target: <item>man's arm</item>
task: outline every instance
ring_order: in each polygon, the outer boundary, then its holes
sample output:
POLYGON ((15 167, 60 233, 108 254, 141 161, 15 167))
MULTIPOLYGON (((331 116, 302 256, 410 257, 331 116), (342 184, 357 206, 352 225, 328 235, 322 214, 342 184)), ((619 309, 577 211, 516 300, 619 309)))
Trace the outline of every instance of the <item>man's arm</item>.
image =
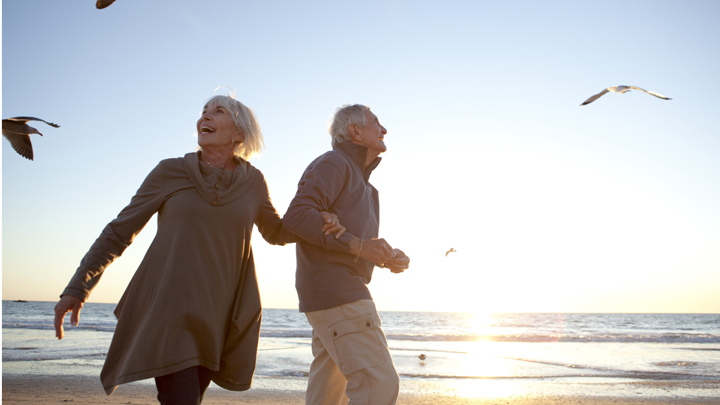
MULTIPOLYGON (((350 241, 355 237, 347 231, 338 238, 331 234, 317 233, 318 224, 324 224, 320 211, 331 211, 330 207, 342 190, 344 181, 343 171, 329 162, 317 161, 311 164, 305 172, 298 185, 298 190, 287 211, 283 218, 284 227, 298 235, 306 241, 330 250, 334 250, 351 253, 350 241)), ((344 218, 339 218, 341 224, 344 218)))
MULTIPOLYGON (((318 234, 314 231, 321 220, 320 211, 328 211, 332 212, 331 207, 345 186, 346 170, 327 161, 317 160, 308 166, 298 185, 298 190, 287 211, 283 218, 284 225, 287 229, 301 237, 306 241, 322 247, 328 250, 335 250, 351 254, 355 256, 378 264, 388 262, 394 257, 393 248, 383 239, 371 239, 363 240, 347 231, 338 238, 331 235, 318 234)), ((342 215, 338 219, 343 222, 342 215)))

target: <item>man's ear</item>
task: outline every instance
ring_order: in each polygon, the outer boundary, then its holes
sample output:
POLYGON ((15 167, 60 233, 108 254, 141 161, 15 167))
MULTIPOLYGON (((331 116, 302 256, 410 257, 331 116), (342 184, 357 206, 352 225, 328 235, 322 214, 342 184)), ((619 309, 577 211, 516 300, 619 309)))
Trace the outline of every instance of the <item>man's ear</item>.
POLYGON ((355 124, 349 124, 347 128, 348 128, 348 132, 350 136, 353 140, 358 141, 360 140, 360 134, 359 127, 355 124))

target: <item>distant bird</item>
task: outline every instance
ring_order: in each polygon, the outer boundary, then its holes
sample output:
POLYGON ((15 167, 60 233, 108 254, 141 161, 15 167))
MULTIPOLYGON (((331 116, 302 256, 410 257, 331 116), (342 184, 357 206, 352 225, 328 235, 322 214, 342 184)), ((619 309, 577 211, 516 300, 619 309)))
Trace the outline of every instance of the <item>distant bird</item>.
POLYGON ((638 87, 632 86, 614 86, 606 88, 599 93, 591 97, 580 105, 586 105, 596 100, 605 94, 609 92, 618 93, 622 94, 628 92, 632 89, 641 91, 656 97, 666 100, 670 100, 672 99, 654 92, 648 91, 638 87))
POLYGON ((99 9, 103 9, 109 6, 115 2, 115 0, 97 0, 96 4, 96 8, 99 9))
POLYGON ((446 252, 445 256, 447 257, 449 253, 456 252, 458 252, 453 248, 451 248, 446 252))
POLYGON ((423 361, 428 357, 424 354, 421 354, 417 357, 422 361, 423 361))
POLYGON ((15 118, 3 119, 2 122, 2 134, 9 141, 16 152, 22 156, 30 160, 33 160, 33 150, 29 134, 37 134, 42 135, 37 129, 26 124, 29 121, 40 121, 58 129, 59 125, 45 121, 41 119, 32 117, 13 117, 15 118))

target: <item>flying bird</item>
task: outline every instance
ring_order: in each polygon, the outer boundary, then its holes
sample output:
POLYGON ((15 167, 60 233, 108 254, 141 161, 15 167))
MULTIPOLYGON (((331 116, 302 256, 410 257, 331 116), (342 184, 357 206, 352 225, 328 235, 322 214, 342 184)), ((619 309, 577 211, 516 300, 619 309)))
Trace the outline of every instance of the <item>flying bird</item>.
POLYGON ((109 6, 115 2, 115 0, 97 0, 96 4, 96 8, 99 9, 103 9, 109 6))
POLYGON ((22 156, 30 160, 33 160, 33 150, 29 134, 37 134, 42 135, 37 129, 26 124, 29 121, 40 121, 58 129, 59 125, 45 121, 41 119, 32 117, 15 117, 2 120, 2 134, 9 141, 16 152, 22 156))
POLYGON ((628 92, 632 89, 641 91, 656 97, 666 100, 670 100, 672 99, 662 95, 654 92, 645 90, 641 88, 633 86, 624 86, 614 86, 604 89, 599 93, 589 98, 584 102, 580 105, 586 105, 596 100, 605 94, 609 92, 618 93, 622 94, 628 92))
POLYGON ((445 256, 447 257, 449 253, 456 252, 458 252, 453 248, 451 248, 446 252, 445 256))

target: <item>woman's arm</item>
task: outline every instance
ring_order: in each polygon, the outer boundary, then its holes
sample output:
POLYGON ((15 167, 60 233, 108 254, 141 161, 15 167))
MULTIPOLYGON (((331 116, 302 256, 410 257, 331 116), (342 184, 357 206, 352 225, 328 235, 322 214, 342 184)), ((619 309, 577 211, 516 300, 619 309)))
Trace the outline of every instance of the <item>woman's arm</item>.
POLYGON ((76 324, 79 320, 79 311, 100 279, 105 269, 117 258, 121 256, 124 251, 132 242, 135 237, 144 227, 153 215, 160 209, 165 197, 163 190, 163 171, 161 163, 147 176, 128 206, 123 209, 116 218, 106 226, 81 261, 80 265, 61 295, 61 300, 56 306, 55 326, 57 338, 63 338, 62 322, 66 313, 73 310, 72 320, 76 324))
MULTIPOLYGON (((255 222, 258 229, 263 237, 268 243, 276 245, 284 245, 288 243, 295 243, 304 241, 304 239, 289 230, 283 225, 283 221, 274 207, 270 198, 268 189, 264 177, 262 177, 262 185, 263 183, 260 208, 255 222)), ((319 213, 321 220, 317 222, 317 234, 338 238, 347 230, 341 224, 335 214, 324 211, 319 213)))

